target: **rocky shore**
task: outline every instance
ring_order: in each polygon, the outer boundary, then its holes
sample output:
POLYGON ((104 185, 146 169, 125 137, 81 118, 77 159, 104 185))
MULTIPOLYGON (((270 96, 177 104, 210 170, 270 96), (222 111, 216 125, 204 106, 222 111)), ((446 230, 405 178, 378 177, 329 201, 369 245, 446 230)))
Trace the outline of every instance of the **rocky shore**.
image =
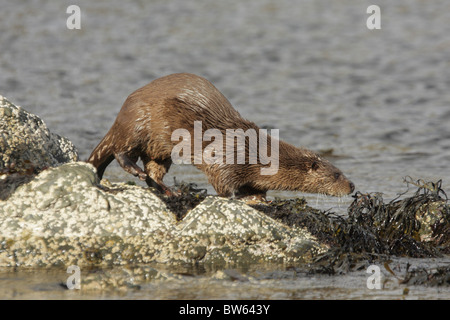
POLYGON ((124 184, 101 185, 92 166, 83 162, 77 162, 77 153, 73 145, 66 139, 49 132, 43 121, 2 97, 0 101, 1 149, 3 157, 0 164, 2 199, 0 210, 0 266, 46 267, 75 265, 86 266, 139 265, 153 262, 164 263, 188 263, 203 262, 224 265, 257 262, 306 262, 327 249, 326 245, 319 243, 306 229, 287 226, 248 206, 242 201, 208 196, 179 222, 175 215, 155 193, 147 188, 124 184))

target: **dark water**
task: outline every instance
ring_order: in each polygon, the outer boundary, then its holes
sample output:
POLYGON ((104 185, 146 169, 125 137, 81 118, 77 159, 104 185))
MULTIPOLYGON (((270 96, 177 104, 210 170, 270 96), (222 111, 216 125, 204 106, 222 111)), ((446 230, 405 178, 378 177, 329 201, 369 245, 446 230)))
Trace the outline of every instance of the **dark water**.
MULTIPOLYGON (((450 35, 450 2, 443 0, 422 1, 418 0, 376 1, 381 9, 381 30, 368 30, 366 26, 368 1, 347 0, 335 1, 180 1, 76 1, 81 10, 81 30, 68 30, 66 26, 68 1, 43 1, 9 1, 3 4, 0 14, 0 94, 43 118, 51 130, 72 140, 78 148, 82 159, 86 159, 92 150, 108 130, 127 95, 156 78, 173 72, 190 72, 204 76, 213 82, 244 116, 261 125, 279 129, 281 138, 291 143, 318 151, 331 149, 336 157, 330 159, 356 184, 356 189, 362 192, 383 192, 387 200, 406 190, 403 177, 436 181, 442 178, 444 189, 449 189, 450 133, 450 35)), ((202 173, 191 167, 174 167, 165 180, 170 184, 174 176, 179 180, 195 182, 213 192, 202 173)), ((311 205, 344 212, 352 198, 337 199, 306 195, 311 205)), ((116 165, 107 169, 106 176, 111 180, 134 180, 116 165)), ((268 195, 287 197, 300 195, 296 193, 273 192, 268 195)))

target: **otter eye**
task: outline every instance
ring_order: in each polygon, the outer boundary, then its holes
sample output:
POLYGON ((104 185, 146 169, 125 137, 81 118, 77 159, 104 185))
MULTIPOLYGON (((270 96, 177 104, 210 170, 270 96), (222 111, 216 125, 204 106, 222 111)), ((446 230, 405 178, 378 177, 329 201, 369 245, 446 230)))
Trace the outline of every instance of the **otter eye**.
POLYGON ((311 166, 312 170, 316 171, 319 167, 319 165, 317 161, 314 161, 311 166))
POLYGON ((334 173, 334 176, 335 180, 339 179, 340 175, 340 173, 334 173))

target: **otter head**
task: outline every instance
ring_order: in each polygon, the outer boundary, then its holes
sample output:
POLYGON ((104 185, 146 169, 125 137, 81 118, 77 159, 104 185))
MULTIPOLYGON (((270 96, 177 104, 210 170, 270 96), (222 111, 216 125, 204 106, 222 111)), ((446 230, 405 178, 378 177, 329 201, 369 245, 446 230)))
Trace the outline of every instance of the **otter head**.
POLYGON ((353 192, 355 187, 353 183, 345 177, 342 172, 328 161, 315 153, 306 149, 297 148, 285 145, 285 152, 280 152, 281 157, 280 160, 279 172, 274 177, 278 184, 277 189, 281 189, 288 190, 324 194, 334 196, 342 196, 347 195, 353 192))
POLYGON ((345 177, 345 175, 328 161, 315 154, 311 157, 306 158, 301 171, 306 171, 303 178, 302 187, 304 192, 327 194, 333 196, 342 196, 347 195, 353 192, 355 187, 353 183, 345 177))

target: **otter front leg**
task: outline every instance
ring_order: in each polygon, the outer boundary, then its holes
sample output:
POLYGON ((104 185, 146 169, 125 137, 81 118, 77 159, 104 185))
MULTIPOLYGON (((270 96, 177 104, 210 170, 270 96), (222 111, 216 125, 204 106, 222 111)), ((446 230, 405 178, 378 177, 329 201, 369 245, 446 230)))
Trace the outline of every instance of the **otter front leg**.
POLYGON ((138 177, 141 181, 146 181, 147 177, 147 174, 136 164, 137 158, 133 159, 128 155, 124 153, 115 153, 114 156, 115 158, 123 169, 134 176, 138 177))
POLYGON ((177 195, 169 189, 163 182, 163 177, 168 171, 173 161, 170 158, 162 160, 152 160, 146 155, 141 155, 141 159, 142 159, 147 176, 146 182, 148 186, 156 188, 160 192, 170 196, 177 195))

